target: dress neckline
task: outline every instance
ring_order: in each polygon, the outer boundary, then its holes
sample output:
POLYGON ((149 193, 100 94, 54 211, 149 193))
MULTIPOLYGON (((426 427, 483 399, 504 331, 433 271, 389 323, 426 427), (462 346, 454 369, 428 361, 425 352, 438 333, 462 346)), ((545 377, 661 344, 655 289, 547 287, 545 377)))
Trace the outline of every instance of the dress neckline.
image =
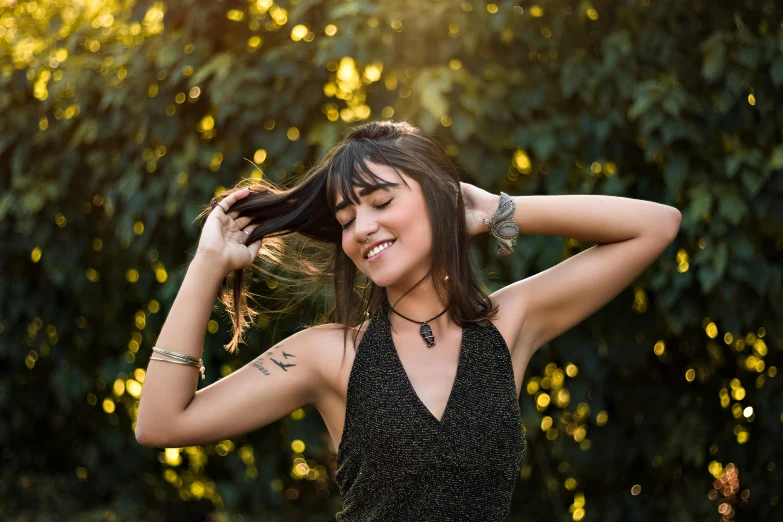
POLYGON ((453 404, 455 400, 455 390, 462 373, 464 373, 464 361, 466 354, 466 346, 469 328, 467 324, 463 327, 456 373, 452 384, 450 390, 446 405, 440 419, 438 419, 422 400, 412 383, 399 356, 391 331, 390 321, 387 316, 383 322, 385 330, 385 336, 388 341, 388 346, 392 353, 392 357, 402 377, 406 384, 406 387, 419 407, 426 416, 439 426, 443 426, 448 415, 453 408, 453 404))

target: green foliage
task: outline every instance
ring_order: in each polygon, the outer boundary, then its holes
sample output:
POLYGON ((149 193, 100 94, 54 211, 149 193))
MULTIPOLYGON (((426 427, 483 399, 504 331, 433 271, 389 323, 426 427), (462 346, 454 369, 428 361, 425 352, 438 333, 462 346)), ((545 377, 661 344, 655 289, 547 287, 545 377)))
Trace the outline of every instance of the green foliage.
MULTIPOLYGON (((513 520, 712 520, 723 501, 740 520, 780 520, 783 408, 780 382, 783 225, 783 110, 778 102, 783 84, 783 15, 773 0, 713 2, 626 0, 511 2, 299 1, 75 3, 68 6, 10 0, 0 12, 0 222, 4 255, 0 256, 0 448, 0 514, 38 520, 200 520, 205 513, 246 513, 249 519, 304 520, 339 509, 332 448, 317 411, 309 408, 238 440, 167 452, 141 447, 133 436, 137 394, 146 362, 199 235, 193 219, 217 191, 260 172, 278 182, 312 164, 350 125, 372 118, 408 119, 439 138, 470 181, 496 193, 525 194, 599 193, 652 200, 678 207, 684 215, 680 234, 671 249, 615 301, 538 352, 528 367, 521 401, 530 449, 514 500, 513 520), (738 468, 738 491, 712 490, 731 462, 738 468), (296 474, 296 458, 304 458, 312 471, 306 478, 296 474)), ((476 255, 498 287, 545 269, 590 245, 552 238, 524 237, 513 256, 499 260, 488 237, 476 241, 476 255)), ((277 338, 254 338, 238 358, 221 351, 230 323, 217 317, 204 343, 209 382, 240 366, 277 338)))

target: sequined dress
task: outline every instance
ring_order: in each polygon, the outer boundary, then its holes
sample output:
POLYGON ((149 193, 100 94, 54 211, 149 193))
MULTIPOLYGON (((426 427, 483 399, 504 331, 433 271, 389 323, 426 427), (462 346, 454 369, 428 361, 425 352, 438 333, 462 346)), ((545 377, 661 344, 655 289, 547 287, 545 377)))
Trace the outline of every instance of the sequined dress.
POLYGON ((336 478, 344 506, 336 515, 336 522, 371 521, 506 521, 509 514, 511 499, 527 446, 520 415, 511 358, 504 339, 493 323, 485 326, 468 323, 464 326, 457 373, 442 419, 438 420, 418 397, 403 367, 391 335, 387 301, 384 307, 373 315, 359 344, 348 383, 345 425, 337 456, 336 478))

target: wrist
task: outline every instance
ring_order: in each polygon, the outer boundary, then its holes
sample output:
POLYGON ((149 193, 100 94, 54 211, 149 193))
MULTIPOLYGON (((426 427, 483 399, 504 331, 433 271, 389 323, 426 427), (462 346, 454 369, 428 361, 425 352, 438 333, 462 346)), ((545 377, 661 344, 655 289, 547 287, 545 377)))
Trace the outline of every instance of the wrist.
POLYGON ((226 278, 230 271, 225 268, 225 262, 215 256, 206 254, 201 254, 197 253, 189 265, 187 271, 188 273, 193 272, 198 273, 199 279, 210 281, 218 285, 226 278))
MULTIPOLYGON (((494 214, 498 208, 500 201, 500 195, 491 194, 482 205, 482 216, 488 220, 493 219, 494 214)), ((482 232, 489 233, 490 231, 490 225, 486 224, 482 218, 482 232)))

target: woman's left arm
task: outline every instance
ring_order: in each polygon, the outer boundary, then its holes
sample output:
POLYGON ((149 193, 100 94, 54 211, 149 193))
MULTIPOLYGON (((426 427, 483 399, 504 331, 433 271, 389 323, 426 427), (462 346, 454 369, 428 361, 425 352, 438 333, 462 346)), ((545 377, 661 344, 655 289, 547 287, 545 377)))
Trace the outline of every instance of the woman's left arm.
MULTIPOLYGON (((530 234, 561 236, 598 244, 542 272, 506 286, 490 295, 493 301, 504 305, 501 309, 517 311, 512 334, 516 340, 511 351, 519 349, 532 352, 585 319, 609 302, 646 270, 677 236, 682 214, 674 207, 643 200, 603 195, 555 195, 550 196, 511 196, 515 204, 514 219, 520 230, 516 248, 520 248, 523 235, 530 234)), ((477 216, 492 217, 500 198, 475 188, 462 186, 471 233, 489 232, 489 228, 477 216), (469 208, 469 199, 475 203, 475 207, 469 208)))

